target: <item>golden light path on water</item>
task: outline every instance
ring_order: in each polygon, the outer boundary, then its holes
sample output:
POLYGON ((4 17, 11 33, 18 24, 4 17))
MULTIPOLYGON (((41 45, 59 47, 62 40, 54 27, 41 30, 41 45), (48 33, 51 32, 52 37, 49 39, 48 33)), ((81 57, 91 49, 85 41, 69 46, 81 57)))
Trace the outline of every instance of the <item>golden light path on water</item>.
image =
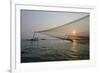
POLYGON ((77 46, 78 44, 76 40, 73 40, 71 47, 69 50, 70 50, 70 54, 69 52, 70 56, 70 58, 68 59, 73 60, 78 59, 79 55, 79 48, 77 46))
MULTIPOLYGON (((70 59, 73 60, 77 59, 78 57, 78 53, 79 51, 77 45, 78 45, 74 37, 72 38, 72 42, 73 41, 71 46, 72 46, 70 49, 71 53, 70 51, 70 59), (74 53, 73 54, 73 52, 74 52, 74 53)), ((77 35, 77 34, 76 30, 72 30, 72 36, 78 36, 77 35)))

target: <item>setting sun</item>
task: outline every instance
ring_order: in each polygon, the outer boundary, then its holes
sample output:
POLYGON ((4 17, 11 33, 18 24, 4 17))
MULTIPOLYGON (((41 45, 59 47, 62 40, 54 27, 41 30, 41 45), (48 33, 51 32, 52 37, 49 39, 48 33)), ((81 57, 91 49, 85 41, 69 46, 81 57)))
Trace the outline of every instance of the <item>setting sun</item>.
POLYGON ((76 35, 76 31, 74 29, 72 32, 72 35, 76 35))

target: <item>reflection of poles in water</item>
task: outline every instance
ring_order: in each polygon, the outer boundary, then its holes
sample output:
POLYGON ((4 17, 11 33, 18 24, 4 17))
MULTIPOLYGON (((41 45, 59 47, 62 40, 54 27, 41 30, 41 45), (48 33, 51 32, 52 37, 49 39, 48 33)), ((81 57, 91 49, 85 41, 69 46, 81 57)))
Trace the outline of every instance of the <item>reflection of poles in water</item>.
POLYGON ((33 46, 32 44, 33 48, 39 48, 39 43, 38 34, 37 36, 36 32, 33 33, 33 39, 32 37, 33 46))
POLYGON ((33 38, 32 44, 33 49, 35 46, 34 37, 35 39, 35 31, 33 34, 32 40, 33 38))

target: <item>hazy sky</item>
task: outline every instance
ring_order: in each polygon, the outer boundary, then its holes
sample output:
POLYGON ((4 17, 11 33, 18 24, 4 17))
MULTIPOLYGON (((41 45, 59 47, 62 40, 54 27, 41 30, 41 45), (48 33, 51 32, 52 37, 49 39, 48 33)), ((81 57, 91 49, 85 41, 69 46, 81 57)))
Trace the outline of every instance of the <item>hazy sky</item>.
MULTIPOLYGON (((25 37, 32 36, 32 33, 35 31, 45 30, 48 29, 62 25, 66 23, 68 23, 72 21, 88 15, 88 13, 82 13, 68 12, 57 12, 43 11, 28 10, 21 10, 21 33, 22 37, 25 37)), ((86 24, 85 27, 87 27, 86 24)))

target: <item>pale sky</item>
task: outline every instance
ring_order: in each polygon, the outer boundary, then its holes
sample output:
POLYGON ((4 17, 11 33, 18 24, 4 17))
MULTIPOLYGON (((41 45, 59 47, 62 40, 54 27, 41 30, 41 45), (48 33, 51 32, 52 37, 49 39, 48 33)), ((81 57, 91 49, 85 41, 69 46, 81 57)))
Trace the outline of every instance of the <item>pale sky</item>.
MULTIPOLYGON (((74 12, 57 12, 43 11, 28 10, 21 10, 21 33, 22 37, 25 37, 32 36, 32 33, 35 31, 45 30, 48 29, 63 25, 64 24, 68 23, 72 21, 88 15, 88 13, 82 13, 76 12, 78 13, 74 12)), ((89 25, 85 26, 87 25, 84 26, 86 27, 89 25)))

